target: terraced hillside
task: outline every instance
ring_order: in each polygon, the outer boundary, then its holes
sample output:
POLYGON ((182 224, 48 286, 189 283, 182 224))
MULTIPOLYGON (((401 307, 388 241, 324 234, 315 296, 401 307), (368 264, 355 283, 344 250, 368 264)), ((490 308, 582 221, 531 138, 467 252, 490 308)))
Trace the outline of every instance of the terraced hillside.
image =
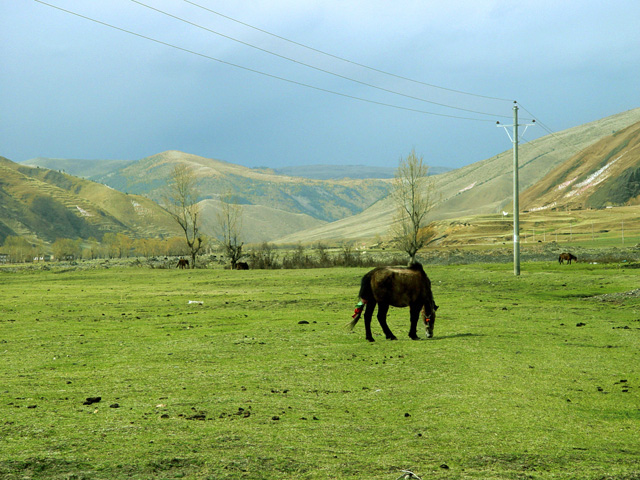
POLYGON ((105 186, 56 171, 43 168, 35 168, 17 164, 0 156, 0 244, 9 235, 21 236, 31 239, 34 243, 54 241, 58 238, 101 238, 105 232, 125 233, 133 237, 155 237, 161 235, 179 235, 170 216, 152 200, 136 195, 127 195, 105 186))

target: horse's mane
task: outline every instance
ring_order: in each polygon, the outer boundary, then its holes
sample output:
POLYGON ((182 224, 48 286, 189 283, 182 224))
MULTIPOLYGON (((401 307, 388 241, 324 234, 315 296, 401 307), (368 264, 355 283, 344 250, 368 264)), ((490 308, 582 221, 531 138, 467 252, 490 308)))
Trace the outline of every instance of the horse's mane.
POLYGON ((424 270, 422 264, 418 262, 414 262, 410 264, 408 268, 411 270, 422 272, 424 273, 424 270))

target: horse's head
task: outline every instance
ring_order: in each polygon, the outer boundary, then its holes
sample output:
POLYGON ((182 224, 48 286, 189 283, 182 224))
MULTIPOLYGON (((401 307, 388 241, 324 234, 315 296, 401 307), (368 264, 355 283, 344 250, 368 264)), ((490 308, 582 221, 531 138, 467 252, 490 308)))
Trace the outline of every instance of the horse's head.
POLYGON ((427 305, 424 306, 421 312, 426 329, 426 334, 427 338, 432 338, 433 334, 434 326, 436 318, 436 311, 439 307, 433 302, 429 309, 431 313, 427 314, 427 305))

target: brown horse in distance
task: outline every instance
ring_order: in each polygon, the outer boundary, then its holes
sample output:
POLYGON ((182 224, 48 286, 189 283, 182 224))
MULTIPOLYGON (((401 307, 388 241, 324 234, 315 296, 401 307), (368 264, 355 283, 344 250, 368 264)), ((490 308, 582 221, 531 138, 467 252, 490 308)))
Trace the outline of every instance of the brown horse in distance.
POLYGON ((558 260, 560 264, 563 264, 565 260, 568 264, 571 264, 573 259, 573 261, 577 261, 577 257, 570 253, 566 252, 565 253, 561 253, 558 260))
POLYGON ((179 259, 178 263, 177 263, 176 267, 181 269, 188 268, 189 266, 189 260, 185 259, 179 259))
POLYGON ((364 312, 366 338, 370 343, 374 341, 371 330, 371 322, 374 310, 378 304, 377 318, 387 339, 392 340, 397 339, 387 325, 386 317, 390 306, 399 307, 410 307, 410 324, 409 337, 414 340, 418 340, 417 329, 418 320, 421 314, 426 327, 427 339, 432 337, 438 307, 435 303, 431 289, 431 283, 420 263, 415 263, 408 267, 378 267, 365 274, 361 282, 360 296, 361 301, 356 308, 354 319, 349 325, 352 329, 358 321, 362 313, 363 306, 366 306, 364 312))

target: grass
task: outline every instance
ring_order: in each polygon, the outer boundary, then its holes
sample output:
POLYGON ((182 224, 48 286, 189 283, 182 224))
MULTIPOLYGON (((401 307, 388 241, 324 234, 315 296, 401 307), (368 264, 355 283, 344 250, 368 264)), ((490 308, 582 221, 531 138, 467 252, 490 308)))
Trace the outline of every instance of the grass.
POLYGON ((584 264, 568 266, 552 262, 523 264, 522 275, 514 278, 510 265, 427 266, 439 308, 434 340, 409 341, 407 309, 391 309, 389 323, 400 341, 386 341, 375 324, 376 343, 366 343, 362 324, 352 334, 343 329, 353 311, 360 279, 367 269, 325 269, 280 271, 154 270, 135 268, 84 271, 62 270, 0 273, 0 362, 0 478, 107 479, 187 478, 204 479, 397 479, 405 468, 429 479, 640 479, 640 301, 638 297, 609 295, 638 288, 640 270, 584 264), (84 405, 87 397, 102 397, 100 402, 84 405))
MULTIPOLYGON (((519 215, 521 244, 526 245, 546 244, 554 242, 567 248, 578 246, 586 248, 629 247, 640 244, 640 219, 638 206, 619 207, 593 210, 546 211, 524 212, 519 215)), ((511 244, 513 237, 513 216, 504 217, 500 214, 470 216, 458 219, 453 222, 445 221, 439 223, 440 228, 448 234, 442 243, 457 246, 479 244, 492 245, 502 243, 511 244)))

